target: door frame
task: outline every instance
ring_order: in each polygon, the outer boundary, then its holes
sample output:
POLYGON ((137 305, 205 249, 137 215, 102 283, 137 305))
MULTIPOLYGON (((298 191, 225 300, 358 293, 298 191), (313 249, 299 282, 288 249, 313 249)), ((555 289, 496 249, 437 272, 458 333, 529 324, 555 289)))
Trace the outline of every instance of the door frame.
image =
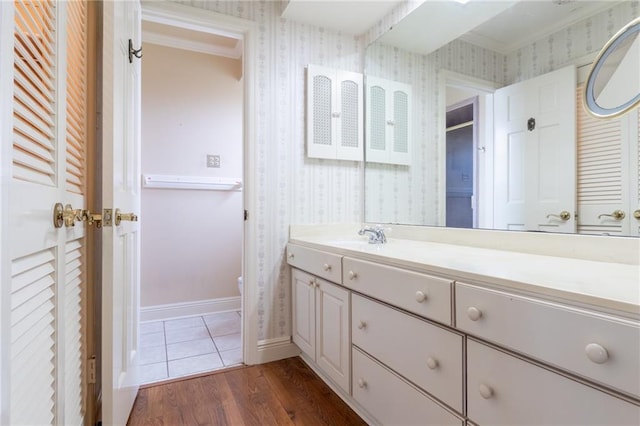
MULTIPOLYGON (((477 150, 474 156, 474 166, 478 166, 474 172, 476 179, 474 186, 475 206, 479 207, 474 216, 474 225, 479 228, 491 228, 493 224, 493 143, 493 93, 502 86, 501 84, 473 77, 447 70, 441 68, 439 83, 439 96, 437 108, 438 114, 438 158, 446 159, 446 92, 448 85, 460 88, 482 92, 487 96, 478 96, 478 101, 474 113, 474 120, 477 122, 477 142, 484 155, 479 155, 477 150), (475 118, 476 111, 479 115, 476 121, 475 118)), ((440 206, 446 206, 446 165, 444 161, 438 161, 438 172, 439 182, 438 195, 443 202, 440 206)), ((444 207, 440 207, 438 222, 444 224, 446 220, 446 213, 444 207)))
POLYGON ((216 33, 223 35, 238 37, 243 40, 243 97, 243 198, 244 208, 248 213, 244 223, 242 258, 243 291, 242 296, 242 324, 243 360, 245 364, 252 365, 262 362, 258 349, 258 300, 257 287, 251 284, 257 282, 257 265, 255 261, 257 250, 255 239, 251 237, 256 235, 257 224, 256 215, 258 202, 257 195, 257 140, 255 102, 257 90, 256 66, 257 62, 257 23, 255 22, 210 11, 172 3, 158 2, 142 2, 142 19, 189 29, 216 33))

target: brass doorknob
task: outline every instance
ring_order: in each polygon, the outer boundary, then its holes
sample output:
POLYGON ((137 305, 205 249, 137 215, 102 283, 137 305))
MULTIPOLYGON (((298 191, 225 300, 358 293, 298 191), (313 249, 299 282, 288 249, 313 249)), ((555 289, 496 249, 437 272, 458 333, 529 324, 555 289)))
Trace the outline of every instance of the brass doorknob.
POLYGON ((82 221, 82 209, 73 209, 70 203, 63 207, 62 203, 57 203, 54 205, 53 216, 53 223, 56 228, 60 228, 64 225, 66 227, 71 227, 75 226, 75 221, 82 221))
POLYGON ((616 220, 621 220, 625 218, 625 212, 619 209, 614 211, 610 214, 600 214, 597 219, 601 219, 603 217, 611 217, 616 220))
POLYGON ((121 221, 131 221, 135 222, 138 221, 138 217, 136 214, 132 213, 121 213, 119 209, 116 209, 115 216, 115 225, 118 226, 120 225, 121 221))
POLYGON ((570 212, 565 210, 566 211, 562 211, 558 214, 549 214, 545 217, 548 219, 551 217, 556 217, 564 221, 570 220, 571 216, 570 212))

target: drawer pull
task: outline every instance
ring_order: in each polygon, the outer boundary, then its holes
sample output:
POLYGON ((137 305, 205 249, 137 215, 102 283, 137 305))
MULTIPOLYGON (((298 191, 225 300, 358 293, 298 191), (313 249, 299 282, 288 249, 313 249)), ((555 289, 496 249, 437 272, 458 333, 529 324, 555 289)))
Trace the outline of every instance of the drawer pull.
POLYGON ((349 280, 353 280, 357 278, 357 273, 351 270, 350 270, 348 274, 349 280))
POLYGON ((295 257, 294 254, 295 253, 289 253, 288 256, 289 259, 293 259, 295 257))
POLYGON ((309 283, 309 286, 313 288, 317 288, 319 285, 315 279, 311 279, 309 283))
POLYGON ((482 313, 478 308, 474 307, 469 307, 467 311, 468 316, 472 321, 476 321, 480 319, 482 317, 482 313))
POLYGON ((608 360, 609 356, 607 350, 602 346, 596 343, 591 343, 586 346, 585 351, 588 358, 593 362, 599 364, 603 364, 608 360))
POLYGON ((419 303, 420 303, 424 302, 427 298, 427 294, 421 291, 417 291, 415 296, 415 300, 419 303))
POLYGON ((492 397, 494 393, 492 388, 486 385, 481 383, 478 388, 480 394, 484 399, 488 399, 492 397))
POLYGON ((428 357, 426 361, 426 363, 429 369, 433 370, 437 368, 439 365, 438 361, 435 359, 431 357, 428 357))
POLYGON ((367 325, 365 321, 361 320, 358 325, 357 327, 361 330, 366 328, 367 325))
POLYGON ((331 271, 332 268, 331 265, 327 264, 324 264, 323 267, 324 271, 331 271))
POLYGON ((360 378, 357 382, 358 386, 363 389, 367 387, 367 382, 362 378, 360 378))

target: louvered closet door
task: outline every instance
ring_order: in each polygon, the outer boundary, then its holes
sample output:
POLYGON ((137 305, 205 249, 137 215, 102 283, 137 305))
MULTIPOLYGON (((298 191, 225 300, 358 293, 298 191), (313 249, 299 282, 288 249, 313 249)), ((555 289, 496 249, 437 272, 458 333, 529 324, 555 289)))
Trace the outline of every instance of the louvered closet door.
MULTIPOLYGON (((9 37, 13 40, 13 57, 3 54, 3 70, 7 69, 5 61, 13 61, 12 75, 3 75, 2 88, 12 88, 13 100, 3 99, 3 108, 12 109, 11 135, 12 145, 10 158, 3 158, 2 170, 9 170, 8 203, 8 251, 2 251, 3 265, 10 265, 10 283, 2 282, 2 298, 4 306, 10 305, 9 323, 2 322, 2 348, 10 355, 3 360, 3 404, 3 421, 13 425, 82 424, 84 420, 83 399, 83 361, 86 357, 82 338, 85 288, 85 227, 81 224, 68 228, 54 228, 53 207, 55 203, 71 204, 75 208, 85 208, 86 165, 86 17, 85 2, 57 2, 40 0, 3 3, 2 16, 13 15, 13 28, 2 27, 2 38, 9 37)), ((8 134, 7 128, 3 127, 3 136, 8 134)))
POLYGON ((578 177, 577 181, 578 215, 578 232, 586 234, 630 235, 638 236, 639 221, 633 217, 634 210, 640 208, 640 180, 638 176, 638 164, 640 160, 638 152, 638 142, 640 138, 640 129, 638 125, 638 111, 613 119, 598 119, 589 115, 582 106, 583 83, 577 89, 577 125, 578 177), (608 215, 617 210, 622 210, 626 216, 620 220, 608 215))

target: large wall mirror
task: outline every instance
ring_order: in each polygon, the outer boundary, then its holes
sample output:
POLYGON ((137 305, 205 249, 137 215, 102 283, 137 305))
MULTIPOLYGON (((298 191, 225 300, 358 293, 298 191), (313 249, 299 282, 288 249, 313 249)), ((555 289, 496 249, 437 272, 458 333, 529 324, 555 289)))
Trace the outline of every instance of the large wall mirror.
POLYGON ((422 4, 367 48, 365 60, 365 106, 367 110, 365 180, 365 221, 380 223, 629 236, 640 236, 640 156, 638 145, 640 130, 640 108, 636 107, 624 115, 606 119, 596 118, 584 109, 584 84, 597 54, 620 29, 640 15, 640 1, 527 0, 517 1, 453 0, 431 0, 422 4), (379 155, 384 146, 389 155, 379 155))

